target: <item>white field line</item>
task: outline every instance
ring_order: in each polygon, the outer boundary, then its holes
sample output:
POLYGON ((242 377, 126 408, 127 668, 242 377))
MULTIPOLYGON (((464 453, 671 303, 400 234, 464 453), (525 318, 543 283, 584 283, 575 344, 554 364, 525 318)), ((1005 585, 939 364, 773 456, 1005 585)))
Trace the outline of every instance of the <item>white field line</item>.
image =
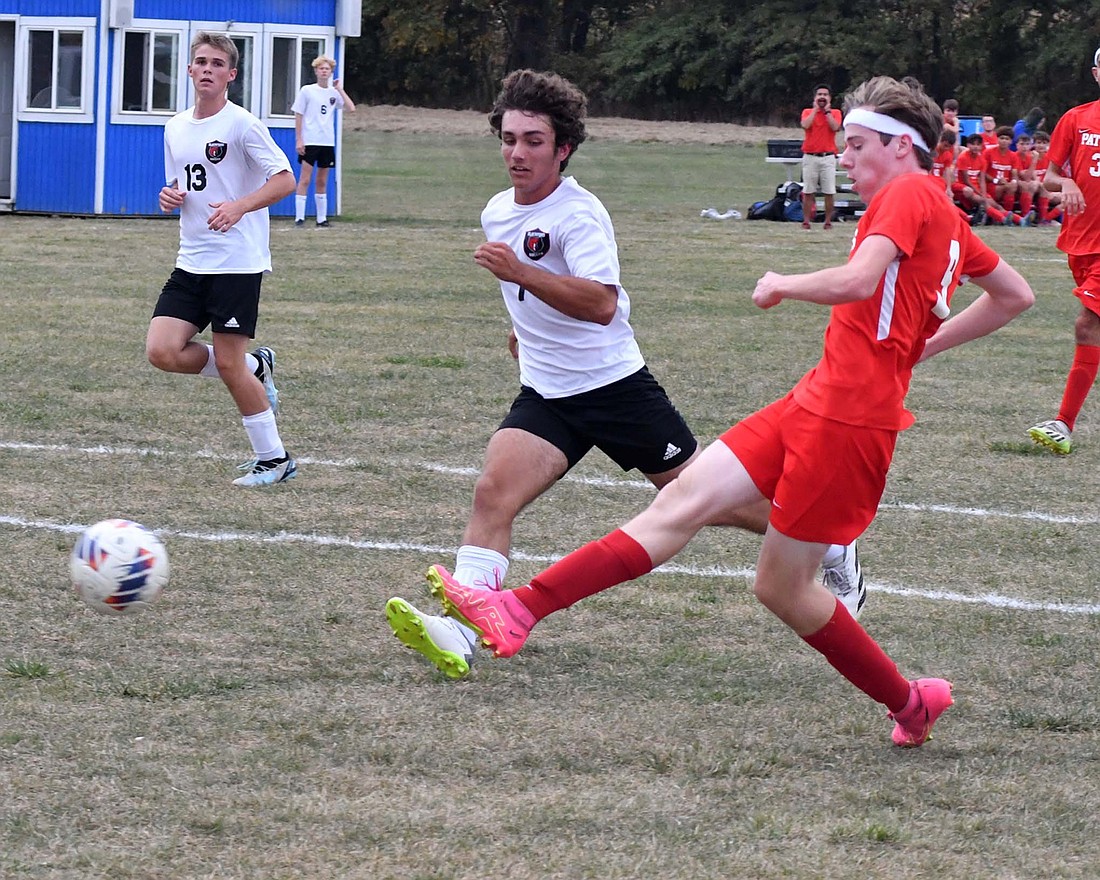
MULTIPOLYGON (((452 557, 457 548, 404 542, 361 541, 346 537, 286 532, 267 534, 239 532, 200 532, 166 529, 154 529, 160 536, 208 542, 299 543, 317 546, 333 546, 359 550, 421 553, 441 558, 452 557)), ((1080 615, 1100 615, 1100 604, 1040 602, 992 593, 969 595, 947 590, 918 589, 875 582, 871 585, 876 592, 897 596, 993 607, 1012 610, 1080 615)), ((898 503, 881 505, 886 509, 940 513, 966 516, 1026 519, 1062 524, 1098 524, 1099 518, 1055 516, 1032 511, 1016 512, 934 505, 898 503)), ((95 455, 131 455, 164 457, 178 454, 150 448, 109 446, 75 447, 63 444, 31 444, 0 441, 0 448, 16 451, 71 453, 95 455)), ((755 569, 718 566, 693 566, 670 563, 657 568, 657 572, 721 579, 752 579, 755 569)), ((75 534, 83 530, 88 524, 58 522, 0 515, 0 525, 75 534)), ((567 475, 566 480, 586 485, 653 489, 647 481, 583 477, 567 475)), ((405 465, 449 475, 468 477, 478 474, 477 468, 460 468, 427 462, 412 462, 405 465)), ((365 463, 353 458, 331 460, 302 457, 297 460, 306 466, 352 467, 365 463)), ((513 550, 512 559, 549 565, 561 557, 513 550)), ((194 457, 231 461, 233 457, 200 450, 194 457)))

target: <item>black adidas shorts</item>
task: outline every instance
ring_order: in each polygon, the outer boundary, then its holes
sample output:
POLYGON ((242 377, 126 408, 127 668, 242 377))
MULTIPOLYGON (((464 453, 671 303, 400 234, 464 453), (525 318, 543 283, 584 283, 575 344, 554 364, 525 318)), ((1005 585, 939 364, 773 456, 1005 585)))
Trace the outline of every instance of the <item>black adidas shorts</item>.
POLYGON ((166 316, 180 319, 197 326, 200 332, 209 325, 213 332, 246 335, 253 339, 257 323, 261 282, 264 273, 227 274, 194 274, 176 267, 164 286, 154 309, 153 317, 166 316))
POLYGON ((655 378, 645 367, 637 372, 607 386, 565 398, 545 399, 532 388, 523 386, 499 428, 518 428, 545 439, 564 453, 571 469, 593 447, 599 448, 625 471, 637 469, 644 474, 659 474, 677 467, 689 459, 698 446, 696 439, 655 378))
POLYGON ((298 155, 299 164, 306 164, 320 168, 331 168, 335 167, 336 161, 335 146, 313 145, 305 145, 304 152, 298 155))

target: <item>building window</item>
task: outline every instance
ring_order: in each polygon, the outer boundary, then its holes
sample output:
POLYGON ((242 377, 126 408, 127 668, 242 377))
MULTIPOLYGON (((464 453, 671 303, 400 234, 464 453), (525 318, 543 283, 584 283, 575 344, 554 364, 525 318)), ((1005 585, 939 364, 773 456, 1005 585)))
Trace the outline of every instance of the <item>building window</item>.
POLYGON ((251 35, 245 36, 230 34, 231 38, 238 50, 239 56, 236 78, 228 84, 228 97, 230 101, 252 112, 252 101, 254 66, 254 39, 251 35))
POLYGON ((180 60, 180 34, 171 32, 147 31, 127 31, 124 36, 122 81, 121 88, 122 112, 173 113, 178 112, 179 80, 183 67, 180 60))
POLYGON ((293 117, 292 105, 300 88, 314 81, 312 62, 318 55, 326 54, 326 42, 324 38, 304 36, 275 36, 272 40, 272 51, 270 104, 269 115, 274 116, 293 117))
POLYGON ((27 89, 25 97, 26 109, 69 112, 84 112, 85 31, 56 28, 32 28, 27 31, 27 89))

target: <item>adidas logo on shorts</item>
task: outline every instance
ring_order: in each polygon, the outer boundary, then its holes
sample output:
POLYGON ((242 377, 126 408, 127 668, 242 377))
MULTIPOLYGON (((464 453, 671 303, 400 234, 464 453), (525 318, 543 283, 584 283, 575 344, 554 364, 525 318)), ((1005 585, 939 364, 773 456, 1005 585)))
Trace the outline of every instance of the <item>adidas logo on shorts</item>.
POLYGON ((667 461, 678 455, 683 450, 670 442, 667 447, 663 457, 663 461, 667 461))

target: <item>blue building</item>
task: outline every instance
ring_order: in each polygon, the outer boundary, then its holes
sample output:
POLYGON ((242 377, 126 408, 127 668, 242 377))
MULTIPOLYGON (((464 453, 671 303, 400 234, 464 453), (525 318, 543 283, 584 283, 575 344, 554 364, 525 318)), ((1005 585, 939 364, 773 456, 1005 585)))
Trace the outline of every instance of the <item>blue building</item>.
MULTIPOLYGON (((314 81, 311 62, 319 53, 335 57, 340 77, 346 39, 360 34, 362 0, 91 0, 0 0, 0 210, 78 214, 143 215, 159 213, 156 196, 163 183, 163 125, 172 115, 187 108, 193 99, 186 71, 192 35, 203 29, 229 33, 240 50, 238 74, 230 89, 230 99, 250 110, 270 128, 277 143, 294 159, 294 116, 290 108, 300 87, 314 81)), ((339 157, 337 171, 330 179, 330 205, 340 211, 339 157)), ((293 215, 293 195, 272 207, 272 214, 293 215)))

